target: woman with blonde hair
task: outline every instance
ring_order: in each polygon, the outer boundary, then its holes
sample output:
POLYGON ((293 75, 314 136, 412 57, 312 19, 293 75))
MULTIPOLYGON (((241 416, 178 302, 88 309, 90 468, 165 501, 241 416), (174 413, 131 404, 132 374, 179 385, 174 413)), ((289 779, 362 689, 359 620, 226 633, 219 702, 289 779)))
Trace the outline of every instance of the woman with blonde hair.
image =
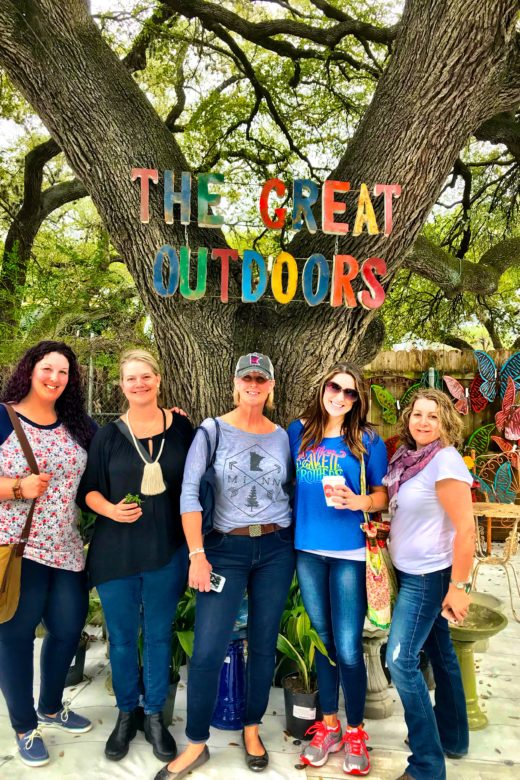
POLYGON ((293 458, 296 466, 295 545, 297 552, 297 573, 304 605, 334 665, 322 653, 316 652, 316 668, 324 721, 318 721, 309 729, 312 739, 301 755, 302 763, 312 766, 324 766, 330 753, 345 749, 343 768, 346 774, 367 775, 370 765, 363 722, 367 680, 362 644, 362 634, 367 605, 366 591, 365 538, 360 526, 364 521, 364 512, 378 512, 387 506, 387 493, 382 484, 387 465, 386 447, 367 420, 368 398, 360 370, 352 364, 342 362, 334 364, 321 378, 316 390, 301 418, 291 423, 288 430, 293 458), (339 682, 344 692, 347 719, 344 734, 338 718, 339 682), (322 480, 327 478, 337 484, 331 492, 332 506, 326 501, 322 480))
POLYGON ((400 419, 399 432, 402 444, 392 458, 385 481, 389 491, 391 522, 389 547, 399 583, 399 592, 393 616, 386 656, 392 680, 402 700, 411 752, 406 770, 398 780, 446 780, 445 756, 460 758, 468 752, 468 727, 466 705, 460 670, 451 640, 448 621, 462 621, 469 609, 470 574, 473 560, 475 539, 471 494, 472 477, 455 447, 461 440, 462 422, 448 397, 438 390, 424 388, 415 393, 400 419), (436 685, 434 708, 419 666, 419 654, 423 646, 432 665, 436 685))
POLYGON ((249 595, 247 680, 243 738, 246 766, 256 773, 267 768, 269 757, 259 734, 259 725, 267 707, 275 662, 275 653, 280 620, 294 572, 294 556, 289 499, 284 486, 293 477, 287 433, 264 415, 264 409, 273 392, 275 382, 272 362, 265 354, 251 353, 239 358, 235 369, 234 388, 235 409, 220 417, 203 421, 215 453, 216 498, 213 530, 203 537, 199 485, 206 469, 207 441, 203 431, 198 431, 189 453, 184 474, 181 503, 183 524, 190 552, 189 583, 197 592, 194 650, 189 670, 186 732, 189 746, 178 758, 159 772, 155 780, 179 780, 209 759, 208 740, 210 723, 216 700, 219 676, 245 589, 249 595), (210 590, 211 578, 216 574, 222 577, 218 590, 210 590))
POLYGON ((86 506, 98 515, 87 561, 91 584, 97 588, 107 622, 113 685, 119 713, 116 725, 106 744, 105 754, 108 759, 119 760, 126 755, 137 728, 137 713, 141 692, 138 663, 138 634, 141 627, 143 636, 144 731, 156 757, 166 761, 176 755, 175 741, 162 722, 162 711, 168 691, 171 651, 171 628, 178 600, 185 587, 187 570, 187 550, 180 518, 180 495, 185 459, 193 437, 192 427, 187 418, 159 406, 160 373, 156 359, 146 350, 133 349, 123 353, 120 362, 120 386, 128 404, 127 410, 118 420, 103 427, 94 438, 80 492, 86 506))

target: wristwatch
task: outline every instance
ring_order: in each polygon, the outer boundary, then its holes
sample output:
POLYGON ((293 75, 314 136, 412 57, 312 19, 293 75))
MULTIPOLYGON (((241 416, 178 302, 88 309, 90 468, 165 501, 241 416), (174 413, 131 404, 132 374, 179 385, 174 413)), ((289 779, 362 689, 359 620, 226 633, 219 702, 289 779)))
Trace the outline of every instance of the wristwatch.
POLYGON ((456 586, 454 587, 458 590, 463 590, 468 594, 470 593, 471 589, 471 583, 469 582, 460 582, 450 579, 450 584, 456 586))

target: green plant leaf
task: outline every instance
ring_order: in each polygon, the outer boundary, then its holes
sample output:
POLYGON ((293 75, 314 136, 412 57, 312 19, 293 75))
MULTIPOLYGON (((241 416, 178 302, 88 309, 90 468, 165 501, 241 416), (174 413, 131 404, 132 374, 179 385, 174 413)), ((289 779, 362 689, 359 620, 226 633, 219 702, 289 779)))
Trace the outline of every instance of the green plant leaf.
POLYGON ((489 449, 491 432, 496 428, 494 422, 480 427, 473 432, 468 439, 465 447, 469 449, 475 449, 477 456, 484 454, 489 449))
POLYGON ((387 389, 382 386, 374 383, 371 388, 380 407, 381 407, 383 420, 391 424, 396 424, 397 420, 397 403, 395 398, 387 389))

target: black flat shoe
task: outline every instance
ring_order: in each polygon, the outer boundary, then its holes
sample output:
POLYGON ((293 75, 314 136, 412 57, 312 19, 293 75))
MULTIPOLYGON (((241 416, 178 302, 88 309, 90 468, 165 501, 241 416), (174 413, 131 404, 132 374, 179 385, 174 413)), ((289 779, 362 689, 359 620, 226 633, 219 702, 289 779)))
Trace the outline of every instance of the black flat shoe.
POLYGON ((144 732, 146 740, 152 745, 154 756, 162 761, 172 761, 177 755, 177 748, 175 740, 164 724, 161 712, 150 714, 145 714, 144 719, 144 732))
POLYGON ((168 769, 168 765, 164 766, 157 774, 153 780, 179 780, 195 769, 201 766, 209 760, 210 754, 208 747, 205 745, 201 754, 185 768, 177 772, 173 772, 168 769))
POLYGON ((264 748, 264 754, 260 756, 253 755, 248 752, 246 746, 245 741, 244 730, 242 736, 245 754, 245 760, 248 767, 251 771, 258 772, 265 770, 269 762, 269 756, 266 750, 263 742, 259 735, 258 739, 264 748))
POLYGON ((131 712, 119 711, 115 727, 109 737, 105 747, 105 755, 108 760, 119 761, 127 755, 130 741, 135 737, 137 729, 136 720, 136 715, 135 710, 131 712))

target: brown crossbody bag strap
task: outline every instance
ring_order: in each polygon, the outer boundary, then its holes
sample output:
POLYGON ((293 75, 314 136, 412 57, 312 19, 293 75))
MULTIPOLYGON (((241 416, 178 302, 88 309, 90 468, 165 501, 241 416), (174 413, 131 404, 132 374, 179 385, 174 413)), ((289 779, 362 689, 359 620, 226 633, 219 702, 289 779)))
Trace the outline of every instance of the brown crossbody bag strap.
MULTIPOLYGON (((31 447, 22 426, 16 413, 10 404, 2 403, 8 414, 16 434, 25 457, 33 474, 39 474, 40 472, 31 447)), ((20 539, 16 547, 16 554, 17 558, 22 556, 27 542, 29 538, 32 522, 35 507, 36 499, 33 498, 29 511, 20 539)))

